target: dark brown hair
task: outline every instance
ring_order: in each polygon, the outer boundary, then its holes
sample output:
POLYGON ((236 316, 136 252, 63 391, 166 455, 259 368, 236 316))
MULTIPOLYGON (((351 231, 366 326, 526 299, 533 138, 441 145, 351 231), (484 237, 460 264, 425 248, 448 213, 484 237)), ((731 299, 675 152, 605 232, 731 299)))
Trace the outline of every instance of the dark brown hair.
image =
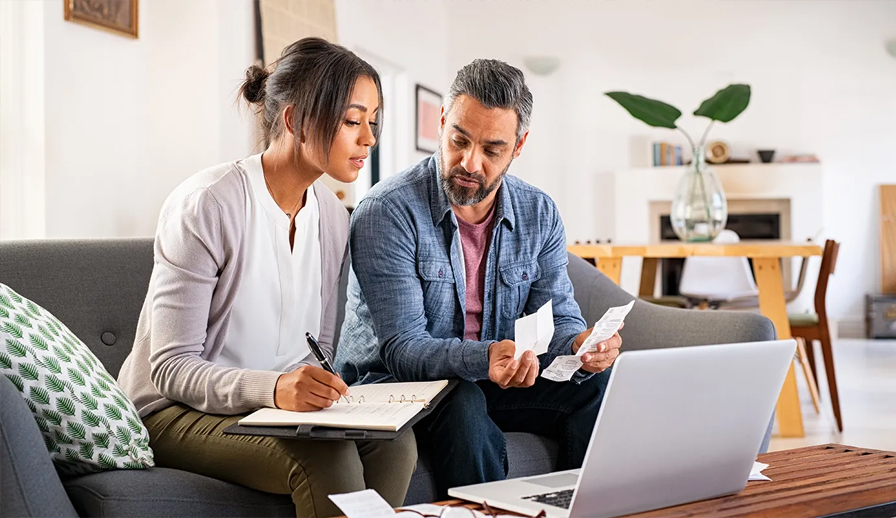
POLYGON ((297 136, 303 128, 311 144, 326 156, 342 124, 356 81, 362 77, 369 77, 376 84, 379 105, 378 124, 372 129, 378 141, 382 124, 382 89, 378 74, 372 66, 344 47, 333 44, 321 38, 310 37, 299 40, 284 48, 279 59, 266 69, 255 65, 246 70, 246 79, 240 89, 240 95, 250 104, 258 105, 258 112, 263 115, 262 122, 263 135, 266 144, 279 137, 283 130, 280 114, 284 108, 290 105, 294 106, 292 124, 297 136))

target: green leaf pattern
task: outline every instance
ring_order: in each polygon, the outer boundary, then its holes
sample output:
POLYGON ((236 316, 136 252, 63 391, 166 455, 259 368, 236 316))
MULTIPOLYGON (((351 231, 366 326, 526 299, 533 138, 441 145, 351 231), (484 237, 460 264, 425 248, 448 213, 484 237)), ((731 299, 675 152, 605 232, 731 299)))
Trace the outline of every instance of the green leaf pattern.
POLYGON ((109 469, 143 469, 153 465, 153 453, 149 446, 149 435, 135 408, 93 353, 66 327, 42 307, 20 296, 7 286, 0 283, 0 372, 15 385, 31 410, 43 437, 48 452, 61 474, 78 475, 109 469))

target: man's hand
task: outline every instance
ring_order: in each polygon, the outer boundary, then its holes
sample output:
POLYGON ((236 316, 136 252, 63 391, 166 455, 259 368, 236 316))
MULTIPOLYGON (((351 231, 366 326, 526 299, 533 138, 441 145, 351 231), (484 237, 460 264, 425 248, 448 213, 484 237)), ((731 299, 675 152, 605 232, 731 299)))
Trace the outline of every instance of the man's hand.
POLYGON ((526 351, 519 360, 513 360, 516 348, 514 341, 508 340, 492 343, 489 347, 489 379, 504 389, 511 387, 529 387, 534 384, 539 372, 539 365, 533 351, 526 351))
POLYGON ((277 380, 274 397, 275 407, 293 411, 313 411, 330 407, 340 396, 348 394, 348 387, 341 378, 332 374, 321 368, 315 366, 305 365, 291 372, 283 374, 277 380))
MULTIPOLYGON (((618 331, 615 334, 605 341, 597 343, 597 352, 589 352, 582 355, 581 359, 583 363, 582 369, 588 372, 594 373, 598 373, 610 368, 619 354, 622 343, 622 339, 618 331)), ((573 353, 577 353, 587 337, 591 334, 592 329, 587 329, 578 335, 573 345, 573 353)), ((620 331, 624 326, 624 322, 619 329, 620 331)))

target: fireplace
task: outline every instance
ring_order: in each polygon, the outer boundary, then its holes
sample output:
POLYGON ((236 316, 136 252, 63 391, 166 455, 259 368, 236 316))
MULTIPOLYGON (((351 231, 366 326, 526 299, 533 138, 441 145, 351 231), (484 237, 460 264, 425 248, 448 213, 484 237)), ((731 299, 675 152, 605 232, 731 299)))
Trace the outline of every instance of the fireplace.
MULTIPOLYGON (((725 228, 735 231, 743 242, 775 240, 790 240, 790 199, 735 199, 729 201, 729 214, 725 228)), ((678 239, 672 228, 669 215, 671 203, 666 202, 651 202, 650 207, 652 228, 651 234, 661 241, 677 241, 678 239)), ((658 273, 660 278, 661 295, 679 295, 678 287, 685 259, 667 258, 660 261, 658 273)), ((791 285, 791 261, 782 261, 782 275, 785 287, 791 285)))

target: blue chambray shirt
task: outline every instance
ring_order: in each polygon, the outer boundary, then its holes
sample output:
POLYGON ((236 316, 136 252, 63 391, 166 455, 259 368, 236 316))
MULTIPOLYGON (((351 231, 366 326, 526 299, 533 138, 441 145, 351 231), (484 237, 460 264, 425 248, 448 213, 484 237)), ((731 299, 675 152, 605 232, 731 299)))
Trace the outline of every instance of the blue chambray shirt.
MULTIPOLYGON (((336 358, 336 368, 347 383, 371 383, 391 376, 400 381, 422 381, 457 378, 473 381, 488 379, 488 346, 495 341, 514 338, 516 318, 534 312, 552 298, 555 331, 547 353, 539 357, 541 368, 547 368, 557 355, 571 355, 573 341, 586 327, 573 294, 573 286, 568 276, 565 232, 557 207, 547 194, 513 176, 506 175, 496 195, 495 217, 485 270, 481 341, 465 340, 465 278, 458 222, 439 180, 438 154, 376 185, 358 205, 351 217, 350 244, 352 263, 344 318, 336 358)), ((578 383, 590 376, 581 369, 572 379, 578 383)))

